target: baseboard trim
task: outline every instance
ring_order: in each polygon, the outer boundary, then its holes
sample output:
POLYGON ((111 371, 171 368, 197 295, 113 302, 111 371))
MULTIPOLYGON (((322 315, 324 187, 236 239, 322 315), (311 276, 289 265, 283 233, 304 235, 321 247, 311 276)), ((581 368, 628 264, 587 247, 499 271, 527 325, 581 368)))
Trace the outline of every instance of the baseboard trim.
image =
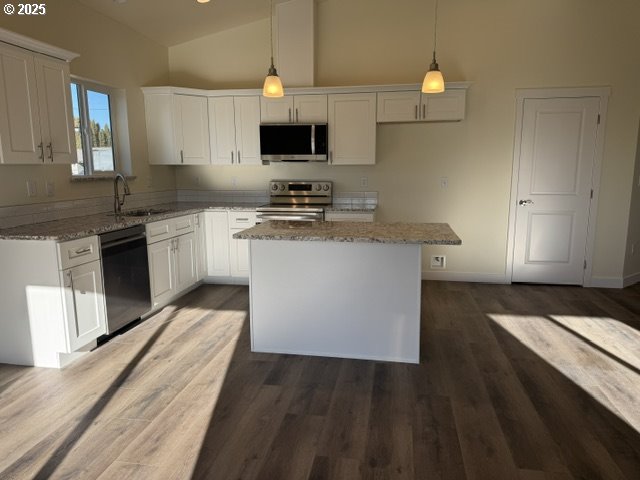
POLYGON ((422 272, 422 280, 429 280, 451 281, 462 282, 485 283, 504 284, 510 284, 511 282, 507 278, 505 274, 477 273, 478 272, 453 272, 428 270, 422 272))
POLYGON ((619 289, 624 287, 624 279, 619 277, 592 277, 590 283, 586 286, 593 288, 614 288, 619 289))
POLYGON ((633 285, 640 282, 640 272, 624 277, 623 282, 623 288, 633 285))

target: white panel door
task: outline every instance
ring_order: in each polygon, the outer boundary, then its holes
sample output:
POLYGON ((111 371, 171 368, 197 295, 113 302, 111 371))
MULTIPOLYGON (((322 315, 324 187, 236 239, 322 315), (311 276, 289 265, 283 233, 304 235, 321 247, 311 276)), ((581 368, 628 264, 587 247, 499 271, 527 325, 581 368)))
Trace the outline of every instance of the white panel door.
POLYGON ((172 297, 176 291, 175 282, 174 248, 175 244, 173 238, 148 245, 148 251, 152 300, 154 307, 164 303, 172 297))
POLYGON ((376 93, 359 93, 357 94, 336 94, 328 96, 328 107, 329 117, 328 121, 330 150, 329 155, 329 163, 336 165, 360 165, 375 164, 376 140, 376 93))
POLYGON ((176 129, 176 142, 181 164, 210 164, 210 158, 209 121, 208 116, 207 97, 184 95, 174 95, 174 110, 176 117, 175 123, 176 129))
POLYGON ((327 123, 328 119, 328 99, 327 95, 298 95, 294 97, 294 108, 293 115, 295 123, 327 123))
POLYGON ((24 164, 43 163, 44 159, 42 151, 39 111, 33 54, 20 49, 2 45, 0 49, 0 141, 2 152, 1 159, 3 163, 24 164))
POLYGON ((283 96, 285 97, 276 98, 260 97, 260 115, 262 123, 273 123, 277 124, 284 123, 291 123, 293 120, 293 97, 289 96, 283 96))
POLYGON ((243 165, 261 165, 259 129, 260 121, 260 101, 258 96, 253 96, 249 97, 234 97, 237 157, 237 163, 243 165))
POLYGON ((42 58, 36 56, 35 67, 38 90, 41 130, 45 159, 45 163, 52 163, 69 164, 77 162, 77 154, 73 124, 72 106, 69 87, 70 83, 68 64, 42 58))
POLYGON ((229 246, 229 229, 228 216, 226 211, 217 211, 213 212, 205 212, 206 243, 207 275, 213 277, 225 277, 230 275, 229 246))
POLYGON ((176 283, 176 293, 181 291, 195 284, 197 280, 196 253, 196 242, 194 232, 188 234, 179 236, 174 239, 175 243, 176 283))
POLYGON ((517 197, 514 243, 513 282, 534 282, 558 284, 583 284, 585 255, 592 184, 592 170, 594 165, 599 109, 599 97, 575 98, 524 99, 517 197))
POLYGON ((215 97, 208 99, 208 104, 210 128, 210 137, 211 163, 215 165, 230 165, 236 162, 236 135, 234 105, 234 97, 215 97))
POLYGON ((71 268, 62 272, 64 285, 68 344, 69 348, 68 353, 73 352, 106 333, 106 311, 100 261, 96 260, 92 262, 71 268))

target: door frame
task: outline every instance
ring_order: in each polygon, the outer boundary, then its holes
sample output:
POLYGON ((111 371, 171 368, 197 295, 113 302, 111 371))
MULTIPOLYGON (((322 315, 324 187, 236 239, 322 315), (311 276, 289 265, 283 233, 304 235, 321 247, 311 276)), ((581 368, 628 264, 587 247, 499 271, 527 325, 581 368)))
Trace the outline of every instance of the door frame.
POLYGON ((505 277, 508 283, 512 283, 513 273, 516 209, 515 203, 518 197, 518 183, 520 167, 520 155, 522 136, 524 105, 525 99, 577 98, 585 97, 597 97, 600 101, 600 119, 597 131, 594 160, 592 168, 592 185, 593 195, 590 202, 585 253, 586 267, 581 285, 589 288, 592 284, 592 271, 595 240, 595 228, 598 206, 600 181, 604 147, 608 101, 611 91, 611 87, 574 87, 572 88, 544 88, 516 89, 516 112, 515 133, 512 166, 512 175, 509 211, 506 266, 505 277))

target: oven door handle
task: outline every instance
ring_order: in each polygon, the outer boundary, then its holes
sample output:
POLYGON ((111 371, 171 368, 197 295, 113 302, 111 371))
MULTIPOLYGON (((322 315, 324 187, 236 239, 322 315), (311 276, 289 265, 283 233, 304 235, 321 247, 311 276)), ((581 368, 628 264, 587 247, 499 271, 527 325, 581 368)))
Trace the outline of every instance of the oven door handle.
POLYGON ((317 220, 321 220, 322 218, 321 214, 296 215, 278 215, 268 214, 260 215, 256 215, 258 219, 267 221, 268 220, 282 220, 303 221, 307 220, 310 221, 317 220))

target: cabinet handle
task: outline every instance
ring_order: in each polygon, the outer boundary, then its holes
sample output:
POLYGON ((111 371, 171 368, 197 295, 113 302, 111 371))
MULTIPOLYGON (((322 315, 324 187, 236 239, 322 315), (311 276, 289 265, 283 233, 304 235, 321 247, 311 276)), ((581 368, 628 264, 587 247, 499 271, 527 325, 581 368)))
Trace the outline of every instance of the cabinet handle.
POLYGON ((426 106, 424 103, 422 106, 422 118, 425 119, 426 119, 426 106))
POLYGON ((70 288, 73 290, 74 288, 72 272, 71 270, 68 270, 66 273, 67 278, 69 283, 65 286, 70 288))
POLYGON ((236 218, 236 221, 241 222, 246 222, 250 220, 247 218, 236 218))
POLYGON ((331 150, 329 153, 329 163, 333 163, 333 153, 331 150))
POLYGON ((415 118, 417 121, 418 117, 418 109, 419 109, 418 105, 415 105, 415 118))
POLYGON ((291 108, 289 108, 288 111, 288 120, 290 124, 292 121, 292 115, 291 108))
POLYGON ((47 148, 49 152, 48 158, 53 162, 53 155, 52 142, 49 142, 48 146, 47 144, 47 148))
POLYGON ((241 162, 241 153, 239 149, 237 153, 238 164, 242 163, 241 162))
POLYGON ((183 150, 180 150, 180 153, 181 163, 184 163, 184 157, 183 150))
POLYGON ((299 111, 297 107, 296 110, 296 123, 299 123, 299 111))
POLYGON ((75 252, 78 256, 79 255, 92 252, 92 248, 90 247, 83 247, 85 248, 80 248, 75 250, 75 252))
POLYGON ((234 153, 235 152, 231 151, 231 162, 233 165, 234 161, 234 153))
POLYGON ((39 159, 43 161, 41 162, 44 162, 44 149, 43 144, 41 141, 37 148, 41 149, 40 150, 40 152, 39 159))

